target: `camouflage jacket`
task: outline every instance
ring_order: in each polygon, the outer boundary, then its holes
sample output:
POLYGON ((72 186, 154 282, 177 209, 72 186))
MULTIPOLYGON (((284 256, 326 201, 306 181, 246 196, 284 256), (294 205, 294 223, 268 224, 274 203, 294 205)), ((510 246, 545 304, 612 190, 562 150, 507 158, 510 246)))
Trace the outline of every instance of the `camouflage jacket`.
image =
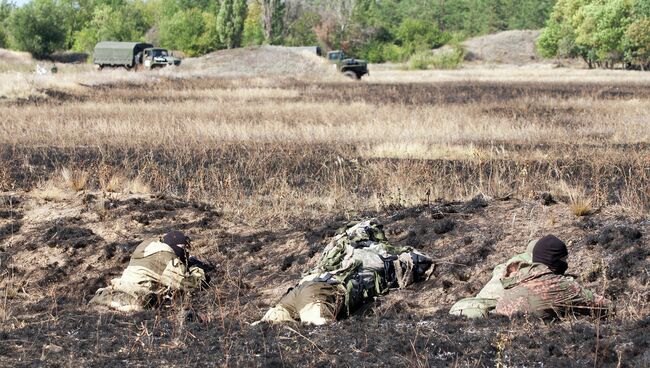
POLYGON ((497 302, 495 313, 508 316, 512 316, 519 313, 528 314, 533 314, 545 317, 564 314, 572 311, 579 312, 594 311, 598 313, 606 312, 611 306, 611 302, 594 294, 590 291, 583 288, 571 277, 555 274, 546 266, 540 263, 517 261, 509 264, 501 281, 504 291, 502 298, 497 302))
POLYGON ((151 239, 141 243, 134 251, 127 267, 120 278, 111 281, 111 287, 135 296, 151 293, 160 293, 173 290, 189 290, 199 288, 201 283, 205 281, 205 275, 203 270, 197 267, 188 268, 185 260, 178 256, 170 246, 155 239, 151 239))

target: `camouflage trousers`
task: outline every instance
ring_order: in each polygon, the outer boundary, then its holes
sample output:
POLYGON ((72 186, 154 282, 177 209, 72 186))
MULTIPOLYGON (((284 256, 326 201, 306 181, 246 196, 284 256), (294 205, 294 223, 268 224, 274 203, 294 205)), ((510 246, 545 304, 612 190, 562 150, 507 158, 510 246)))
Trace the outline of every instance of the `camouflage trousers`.
POLYGON ((101 288, 97 290, 94 297, 89 301, 89 305, 105 307, 125 312, 141 311, 143 309, 157 305, 159 301, 158 295, 148 289, 138 285, 124 282, 120 279, 114 279, 109 286, 105 288, 101 288))
POLYGON ((335 321, 342 310, 344 305, 345 295, 345 288, 341 285, 334 285, 319 281, 306 281, 292 289, 283 296, 276 307, 270 309, 263 318, 262 321, 276 322, 293 321, 298 320, 302 322, 318 325, 322 325, 335 321))

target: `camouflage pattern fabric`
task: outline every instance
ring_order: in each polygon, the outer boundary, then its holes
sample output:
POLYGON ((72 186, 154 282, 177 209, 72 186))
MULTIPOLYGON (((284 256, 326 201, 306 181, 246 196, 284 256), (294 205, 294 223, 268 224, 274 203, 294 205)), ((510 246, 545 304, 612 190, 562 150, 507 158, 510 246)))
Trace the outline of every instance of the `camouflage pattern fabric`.
POLYGON ((504 295, 504 291, 501 279, 505 274, 507 266, 515 262, 522 261, 532 263, 532 251, 538 239, 535 239, 528 244, 525 252, 514 256, 504 263, 498 265, 493 269, 492 278, 481 290, 475 297, 465 298, 455 303, 448 312, 453 315, 463 315, 470 318, 482 318, 487 317, 489 312, 495 309, 498 300, 504 295))
POLYGON ((392 287, 404 287, 412 283, 428 277, 433 269, 431 258, 408 247, 394 247, 387 241, 381 225, 374 220, 369 220, 357 223, 351 223, 342 228, 327 246, 315 267, 305 274, 297 286, 282 298, 276 307, 270 309, 261 321, 285 321, 288 315, 293 319, 306 322, 306 310, 312 310, 311 314, 321 316, 313 318, 309 323, 319 324, 334 321, 338 316, 348 315, 373 298, 386 293, 392 287))
MULTIPOLYGON (((381 225, 375 219, 355 223, 351 223, 339 230, 337 234, 325 248, 321 257, 314 268, 310 270, 307 274, 319 274, 328 272, 332 274, 338 274, 356 264, 364 271, 373 271, 381 274, 386 271, 387 261, 392 262, 401 269, 407 268, 410 273, 416 272, 425 273, 431 268, 432 263, 429 257, 409 247, 397 247, 392 245, 387 241, 381 225), (414 257, 429 263, 424 269, 414 269, 412 262, 414 257), (412 255, 408 261, 406 255, 412 255), (394 262, 401 259, 401 262, 394 262)), ((410 279, 412 283, 417 279, 417 275, 402 275, 402 281, 410 279)), ((398 286, 404 287, 407 283, 398 286)))
POLYGON ((536 315, 546 317, 565 314, 571 312, 586 312, 591 311, 601 314, 606 313, 611 307, 611 302, 595 295, 590 291, 583 288, 571 277, 554 274, 545 264, 519 261, 508 265, 505 275, 501 280, 505 291, 503 297, 497 302, 495 313, 507 316, 512 316, 519 313, 536 315))
POLYGON ((99 289, 88 304, 104 306, 123 311, 136 311, 155 304, 162 297, 173 291, 187 291, 200 288, 201 284, 206 280, 204 271, 198 267, 187 267, 185 261, 180 258, 169 245, 154 239, 150 239, 141 243, 135 250, 127 267, 119 278, 113 279, 108 287, 99 289))
POLYGON ((301 284, 289 291, 280 301, 278 305, 288 311, 293 319, 308 323, 320 325, 326 323, 335 321, 342 309, 345 292, 345 290, 341 284, 335 285, 326 282, 314 281, 309 281, 301 284))
POLYGON ((501 282, 501 279, 505 274, 507 266, 515 262, 523 261, 526 262, 532 262, 532 253, 521 253, 511 258, 506 262, 498 265, 494 268, 491 279, 481 290, 477 295, 478 298, 486 298, 498 300, 503 296, 504 292, 503 286, 501 282))
POLYGON ((332 278, 346 287, 347 292, 345 300, 346 309, 349 314, 366 301, 375 297, 386 293, 390 288, 397 287, 403 288, 420 279, 426 279, 433 270, 431 259, 410 247, 397 247, 392 245, 387 241, 382 225, 372 219, 357 223, 353 222, 342 228, 326 247, 315 267, 311 269, 307 277, 313 279, 315 274, 320 278, 332 278), (423 262, 418 265, 413 264, 415 258, 423 262))

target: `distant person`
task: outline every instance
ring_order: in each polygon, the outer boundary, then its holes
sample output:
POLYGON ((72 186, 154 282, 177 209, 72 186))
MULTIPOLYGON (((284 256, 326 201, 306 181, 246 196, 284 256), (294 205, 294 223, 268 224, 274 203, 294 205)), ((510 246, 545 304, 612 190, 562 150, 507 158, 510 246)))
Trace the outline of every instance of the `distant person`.
POLYGON ((333 240, 329 243, 317 264, 297 285, 286 293, 273 308, 269 309, 262 319, 255 323, 266 322, 279 322, 298 321, 310 324, 321 325, 333 322, 354 312, 378 296, 385 294, 392 288, 401 288, 429 277, 433 268, 431 258, 409 247, 399 247, 391 245, 387 240, 380 224, 373 220, 356 223, 352 223, 340 230, 333 240))
POLYGON ((451 308, 449 313, 453 315, 463 315, 472 318, 480 318, 487 317, 489 312, 493 311, 496 306, 497 302, 504 294, 504 290, 500 280, 504 275, 508 265, 514 262, 521 261, 532 262, 532 251, 539 239, 529 242, 529 243, 524 253, 517 254, 504 263, 502 263, 494 267, 491 280, 487 283, 475 297, 465 298, 455 303, 451 308))
POLYGON ((535 244, 532 254, 532 263, 524 260, 513 262, 507 265, 505 273, 500 280, 504 289, 503 297, 496 304, 495 313, 500 315, 511 316, 519 314, 529 314, 544 317, 560 316, 572 313, 584 313, 605 314, 611 309, 612 305, 610 301, 585 289, 572 277, 564 275, 568 267, 567 259, 568 251, 564 242, 551 234, 542 238, 535 244))
POLYGON ((149 239, 137 246, 132 255, 129 264, 120 277, 112 280, 109 286, 98 289, 94 296, 88 304, 107 307, 124 312, 138 311, 159 305, 165 297, 177 292, 185 292, 199 289, 207 281, 204 269, 200 267, 201 263, 188 256, 191 244, 189 237, 179 231, 171 231, 159 239, 149 239))

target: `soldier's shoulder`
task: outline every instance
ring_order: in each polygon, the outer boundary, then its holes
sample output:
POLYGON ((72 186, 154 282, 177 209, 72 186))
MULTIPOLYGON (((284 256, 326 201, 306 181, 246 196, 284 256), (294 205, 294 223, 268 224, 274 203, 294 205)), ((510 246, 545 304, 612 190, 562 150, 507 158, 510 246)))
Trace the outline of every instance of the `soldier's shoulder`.
POLYGON ((173 249, 168 245, 162 242, 156 238, 152 238, 144 241, 136 248, 134 255, 137 254, 143 257, 147 257, 157 253, 165 252, 166 253, 174 253, 173 249))

